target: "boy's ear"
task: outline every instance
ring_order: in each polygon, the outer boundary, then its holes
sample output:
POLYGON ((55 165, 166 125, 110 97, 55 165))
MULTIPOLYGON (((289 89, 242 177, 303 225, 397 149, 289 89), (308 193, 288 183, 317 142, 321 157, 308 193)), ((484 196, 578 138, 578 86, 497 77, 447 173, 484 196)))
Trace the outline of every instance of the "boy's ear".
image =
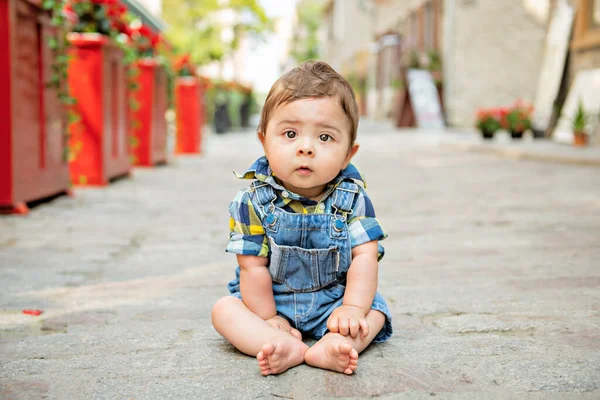
POLYGON ((265 140, 265 136, 261 131, 257 131, 257 134, 258 138, 262 145, 264 145, 265 140))
POLYGON ((358 145, 360 144, 356 143, 352 145, 352 146, 348 151, 348 153, 345 162, 344 168, 347 167, 351 160, 358 151, 360 146, 358 145))

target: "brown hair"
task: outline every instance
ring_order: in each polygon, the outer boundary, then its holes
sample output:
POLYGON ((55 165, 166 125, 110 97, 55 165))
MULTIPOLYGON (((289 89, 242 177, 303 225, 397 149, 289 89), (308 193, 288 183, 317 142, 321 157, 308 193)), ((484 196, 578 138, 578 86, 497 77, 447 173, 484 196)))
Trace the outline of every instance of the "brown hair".
POLYGON ((294 101, 307 98, 334 97, 338 99, 342 108, 350 123, 351 145, 355 143, 359 117, 358 107, 353 89, 349 83, 330 66, 326 63, 321 61, 306 61, 282 76, 274 83, 269 92, 262 110, 258 130, 259 134, 265 135, 268 123, 275 108, 294 101))

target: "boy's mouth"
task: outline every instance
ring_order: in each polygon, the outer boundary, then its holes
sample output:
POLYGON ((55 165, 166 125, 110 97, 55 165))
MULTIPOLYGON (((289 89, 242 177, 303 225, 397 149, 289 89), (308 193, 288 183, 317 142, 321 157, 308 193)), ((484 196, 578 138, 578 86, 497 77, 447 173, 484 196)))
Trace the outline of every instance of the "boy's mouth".
POLYGON ((298 168, 295 171, 301 175, 307 175, 311 173, 312 171, 309 167, 305 166, 302 166, 298 168))

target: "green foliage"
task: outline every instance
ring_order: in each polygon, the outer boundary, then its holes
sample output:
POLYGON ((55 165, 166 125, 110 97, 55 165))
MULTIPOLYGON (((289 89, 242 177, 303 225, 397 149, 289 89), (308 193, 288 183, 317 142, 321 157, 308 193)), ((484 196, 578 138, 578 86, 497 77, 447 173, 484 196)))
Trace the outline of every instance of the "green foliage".
POLYGON ((215 0, 163 0, 163 16, 169 27, 166 33, 167 37, 179 53, 189 53, 194 64, 201 65, 214 61, 218 61, 237 49, 241 38, 246 34, 261 37, 263 33, 272 29, 271 23, 264 10, 256 0, 229 0, 227 6, 219 5, 223 1, 215 0), (228 9, 233 11, 237 16, 237 21, 233 27, 233 39, 227 43, 222 40, 222 33, 225 28, 219 20, 219 13, 228 9))
POLYGON ((73 11, 77 14, 78 18, 72 29, 73 32, 78 32, 85 33, 96 32, 106 35, 110 35, 112 28, 110 19, 107 13, 107 8, 104 4, 96 3, 89 1, 82 1, 78 2, 73 2, 72 7, 73 11))
POLYGON ((358 76, 358 75, 354 74, 350 75, 346 78, 348 82, 349 82, 353 89, 356 94, 364 95, 366 91, 366 78, 358 76))
POLYGON ((416 50, 411 51, 410 56, 409 64, 409 68, 418 69, 425 69, 434 72, 442 70, 442 61, 441 56, 437 50, 433 49, 425 52, 421 52, 416 50))
POLYGON ((240 107, 244 99, 242 92, 236 89, 228 91, 227 96, 228 94, 228 112, 232 127, 241 127, 240 111, 239 113, 240 107))
MULTIPOLYGON (((70 44, 67 37, 68 31, 66 28, 67 22, 63 12, 64 4, 64 0, 44 0, 42 3, 42 8, 50 13, 51 21, 51 26, 55 29, 56 35, 50 36, 47 40, 47 44, 53 55, 53 61, 51 65, 51 75, 47 87, 55 89, 59 101, 65 106, 71 108, 76 102, 75 98, 70 95, 67 79, 67 75, 69 59, 69 50, 70 44)), ((69 160, 69 155, 68 141, 69 137, 69 125, 78 121, 80 117, 75 113, 69 110, 68 115, 68 123, 63 132, 64 160, 69 160)))
POLYGON ((585 129, 590 116, 585 112, 582 100, 580 99, 575 113, 571 121, 572 123, 572 128, 574 132, 586 133, 585 129))
POLYGON ((292 45, 291 55, 298 63, 319 58, 319 43, 318 32, 322 18, 322 12, 323 2, 318 0, 306 0, 297 6, 298 20, 298 31, 294 38, 292 45))
POLYGON ((487 115, 477 121, 476 126, 481 132, 494 133, 499 130, 501 126, 500 122, 497 118, 492 115, 487 115))
POLYGON ((531 113, 532 109, 520 105, 516 105, 509 110, 506 116, 506 120, 507 128, 510 132, 523 132, 531 128, 531 113))

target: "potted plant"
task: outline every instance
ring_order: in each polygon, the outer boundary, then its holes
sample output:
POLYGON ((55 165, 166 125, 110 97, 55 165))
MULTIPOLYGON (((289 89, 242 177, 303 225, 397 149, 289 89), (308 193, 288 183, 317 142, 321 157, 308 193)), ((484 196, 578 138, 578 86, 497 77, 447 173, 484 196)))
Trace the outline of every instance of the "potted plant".
POLYGON ((127 7, 116 0, 72 0, 67 2, 65 8, 67 12, 71 12, 75 14, 77 18, 76 22, 72 28, 72 32, 85 33, 96 33, 109 36, 114 32, 119 30, 120 27, 126 25, 125 18, 127 7))
POLYGON ((489 140, 493 138, 496 131, 498 131, 501 127, 499 115, 495 109, 480 109, 477 113, 476 121, 475 125, 478 129, 485 140, 489 140))
POLYGON ((579 147, 583 147, 587 145, 587 136, 586 127, 589 117, 586 113, 582 101, 580 100, 577 108, 573 117, 571 121, 574 135, 574 146, 579 147))
POLYGON ((189 54, 183 54, 176 59, 173 64, 173 71, 177 77, 196 77, 196 69, 195 65, 191 62, 189 54))
POLYGON ((516 102, 507 112, 505 118, 505 127, 509 132, 513 139, 520 139, 525 131, 531 128, 531 115, 533 110, 532 106, 528 106, 521 102, 516 102))

